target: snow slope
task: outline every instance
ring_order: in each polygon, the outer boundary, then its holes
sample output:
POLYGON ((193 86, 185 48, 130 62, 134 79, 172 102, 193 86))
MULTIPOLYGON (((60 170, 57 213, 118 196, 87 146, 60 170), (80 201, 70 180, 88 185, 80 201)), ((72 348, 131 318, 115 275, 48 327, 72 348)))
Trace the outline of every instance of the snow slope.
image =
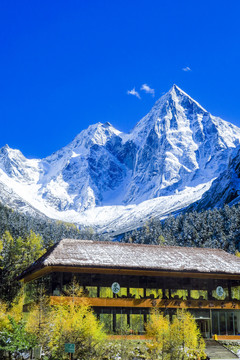
POLYGON ((198 211, 203 209, 205 210, 215 208, 213 207, 222 208, 226 203, 230 206, 236 204, 240 202, 240 148, 239 146, 233 154, 232 153, 233 158, 229 160, 229 164, 227 168, 212 184, 208 191, 205 192, 200 200, 190 205, 189 210, 196 210, 198 211))
POLYGON ((0 151, 0 201, 14 207, 20 211, 35 215, 40 213, 51 218, 74 222, 83 225, 91 225, 100 231, 115 232, 140 226, 144 221, 153 216, 165 216, 171 212, 179 210, 200 199, 210 187, 213 180, 226 170, 232 153, 240 143, 240 129, 233 125, 209 113, 175 84, 169 92, 160 98, 148 114, 138 122, 134 129, 128 134, 121 133, 109 123, 97 123, 84 130, 68 145, 44 159, 26 159, 20 151, 11 149, 6 145, 0 151))

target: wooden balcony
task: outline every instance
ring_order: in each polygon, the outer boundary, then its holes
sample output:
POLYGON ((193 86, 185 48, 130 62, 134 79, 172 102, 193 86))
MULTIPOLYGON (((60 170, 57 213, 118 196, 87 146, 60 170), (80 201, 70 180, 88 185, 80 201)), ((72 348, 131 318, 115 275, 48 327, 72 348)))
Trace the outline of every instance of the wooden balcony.
POLYGON ((52 305, 63 304, 68 304, 74 301, 76 304, 80 304, 85 303, 92 307, 116 307, 149 308, 156 307, 164 309, 169 308, 200 309, 223 309, 240 310, 240 300, 227 300, 223 301, 219 300, 192 300, 170 299, 153 299, 147 298, 143 299, 123 298, 100 298, 78 297, 55 296, 51 296, 50 299, 52 305))

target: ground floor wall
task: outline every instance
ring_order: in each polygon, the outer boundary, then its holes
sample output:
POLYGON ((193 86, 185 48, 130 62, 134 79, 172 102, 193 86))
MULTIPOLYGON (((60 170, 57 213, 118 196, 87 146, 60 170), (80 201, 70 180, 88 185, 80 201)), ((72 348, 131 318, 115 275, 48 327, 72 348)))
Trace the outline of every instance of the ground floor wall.
MULTIPOLYGON (((145 333, 145 323, 149 320, 150 314, 150 309, 142 308, 118 308, 95 308, 94 310, 100 321, 104 324, 105 330, 109 333, 121 334, 128 333, 141 335, 145 333)), ((192 313, 204 338, 210 338, 214 335, 235 336, 240 335, 240 310, 211 310, 213 309, 205 310, 193 310, 189 309, 188 311, 192 313)), ((166 317, 167 315, 170 319, 174 317, 176 313, 176 309, 162 309, 166 317)))
POLYGON ((212 322, 212 332, 213 334, 222 335, 240 335, 240 311, 238 310, 234 311, 228 310, 223 310, 219 311, 215 310, 212 310, 212 314, 211 318, 212 322))
POLYGON ((101 309, 94 309, 99 319, 104 325, 105 330, 109 333, 113 333, 122 334, 126 333, 137 334, 141 335, 145 333, 145 324, 149 319, 150 314, 149 309, 143 308, 103 308, 101 309))

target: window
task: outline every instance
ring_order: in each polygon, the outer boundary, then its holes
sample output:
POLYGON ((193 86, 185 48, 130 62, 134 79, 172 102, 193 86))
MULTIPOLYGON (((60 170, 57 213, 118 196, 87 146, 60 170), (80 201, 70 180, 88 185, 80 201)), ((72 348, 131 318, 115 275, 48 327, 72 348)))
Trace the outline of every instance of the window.
POLYGON ((100 297, 103 298, 113 298, 113 293, 110 287, 100 287, 100 297))
POLYGON ((107 333, 112 333, 113 331, 113 314, 111 313, 101 313, 100 316, 100 322, 101 322, 104 324, 104 328, 107 333))

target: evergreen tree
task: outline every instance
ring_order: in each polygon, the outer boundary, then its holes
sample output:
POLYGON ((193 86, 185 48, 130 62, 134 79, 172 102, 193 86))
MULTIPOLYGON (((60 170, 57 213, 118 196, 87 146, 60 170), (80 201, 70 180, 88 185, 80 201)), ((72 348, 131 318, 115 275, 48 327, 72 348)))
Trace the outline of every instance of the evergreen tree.
POLYGON ((234 254, 238 250, 240 250, 240 206, 237 205, 230 207, 226 205, 223 209, 216 209, 203 211, 199 213, 195 211, 191 212, 186 212, 175 216, 171 215, 163 220, 155 218, 150 220, 141 228, 124 234, 122 240, 124 242, 128 242, 131 237, 131 242, 150 244, 159 244, 159 239, 164 239, 164 245, 173 245, 193 247, 204 247, 219 248, 234 254))
POLYGON ((1 278, 0 282, 1 290, 1 298, 10 303, 17 294, 21 286, 21 284, 17 281, 16 277, 32 263, 40 257, 45 251, 43 242, 42 238, 38 235, 34 234, 32 231, 24 238, 21 237, 13 238, 9 231, 6 231, 2 237, 1 244, 1 256, 0 260, 1 268, 1 278))

